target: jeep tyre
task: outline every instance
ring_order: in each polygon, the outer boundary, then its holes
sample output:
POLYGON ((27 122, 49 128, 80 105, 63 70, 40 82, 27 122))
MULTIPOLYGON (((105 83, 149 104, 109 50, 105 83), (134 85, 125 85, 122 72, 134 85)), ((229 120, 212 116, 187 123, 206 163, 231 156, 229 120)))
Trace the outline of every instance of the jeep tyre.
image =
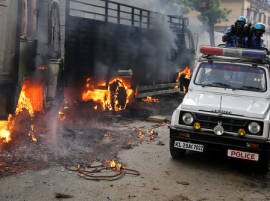
POLYGON ((260 157, 258 165, 259 167, 259 171, 262 172, 267 172, 269 169, 269 152, 267 151, 262 152, 260 155, 261 155, 261 159, 260 157))

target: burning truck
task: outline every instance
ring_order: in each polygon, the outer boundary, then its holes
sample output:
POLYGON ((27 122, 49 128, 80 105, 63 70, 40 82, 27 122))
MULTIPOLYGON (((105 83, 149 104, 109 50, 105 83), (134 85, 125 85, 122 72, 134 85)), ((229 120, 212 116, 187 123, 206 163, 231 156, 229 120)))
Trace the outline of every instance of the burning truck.
POLYGON ((132 98, 139 98, 168 93, 174 93, 179 91, 177 80, 178 72, 184 69, 183 67, 192 65, 194 57, 194 43, 192 35, 188 28, 188 19, 180 16, 164 15, 144 9, 110 1, 77 1, 69 0, 66 5, 65 44, 65 57, 64 62, 65 66, 63 79, 65 84, 67 97, 72 96, 83 101, 94 101, 98 103, 95 107, 117 111, 125 109, 127 104, 132 101, 132 98))
MULTIPOLYGON (((166 15, 140 8, 112 1, 96 0, 48 0, 44 1, 32 0, 21 0, 17 1, 3 0, 0 3, 0 25, 5 28, 0 30, 0 35, 4 42, 0 44, 0 119, 4 120, 0 125, 6 125, 6 121, 11 114, 16 114, 26 108, 32 116, 35 112, 44 113, 46 105, 58 97, 64 97, 66 101, 71 102, 75 100, 85 102, 92 101, 95 109, 119 111, 125 109, 128 103, 134 98, 141 98, 154 95, 179 92, 179 87, 177 82, 184 77, 178 73, 188 66, 192 66, 195 54, 194 41, 191 32, 188 28, 188 19, 182 16, 166 15)), ((189 72, 184 75, 186 80, 190 78, 190 68, 189 72)), ((183 91, 185 87, 181 87, 183 91)))

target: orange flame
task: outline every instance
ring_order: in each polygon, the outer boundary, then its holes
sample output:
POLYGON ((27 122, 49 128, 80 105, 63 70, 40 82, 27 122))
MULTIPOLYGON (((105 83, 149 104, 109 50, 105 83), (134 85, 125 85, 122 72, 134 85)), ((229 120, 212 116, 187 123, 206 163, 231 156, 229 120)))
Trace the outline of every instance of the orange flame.
POLYGON ((12 140, 11 137, 11 132, 13 128, 14 124, 12 117, 12 115, 9 115, 8 120, 6 121, 0 121, 0 140, 4 143, 8 143, 12 140))
POLYGON ((44 110, 44 88, 42 83, 40 83, 28 80, 25 80, 23 84, 21 92, 18 101, 18 103, 15 114, 17 115, 25 109, 28 111, 31 117, 34 117, 34 113, 37 112, 43 112, 44 110))
POLYGON ((157 134, 154 129, 150 129, 152 130, 148 130, 147 132, 151 141, 154 140, 157 134))
POLYGON ((28 136, 30 136, 31 137, 33 142, 37 142, 38 141, 34 133, 35 133, 34 130, 35 132, 35 128, 33 124, 31 124, 29 134, 28 132, 28 136))
POLYGON ((58 118, 60 121, 64 121, 66 119, 65 114, 63 111, 59 111, 58 114, 58 118))
POLYGON ((138 132, 137 137, 140 138, 140 139, 144 137, 144 135, 141 129, 139 129, 138 132))
MULTIPOLYGON (((44 110, 44 87, 42 82, 40 82, 29 80, 25 80, 22 87, 15 112, 15 116, 19 115, 23 110, 27 110, 30 116, 33 117, 35 116, 35 112, 43 112, 44 110)), ((4 143, 8 143, 12 140, 11 135, 12 135, 12 131, 15 125, 13 124, 15 123, 14 119, 12 115, 10 115, 8 121, 0 121, 0 138, 4 143)), ((37 140, 36 136, 34 134, 34 125, 31 125, 30 130, 28 134, 32 139, 32 141, 36 142, 37 140)))
MULTIPOLYGON (((133 91, 130 87, 130 84, 122 79, 123 78, 117 78, 111 79, 107 88, 106 87, 106 82, 103 81, 96 84, 92 83, 92 79, 91 78, 87 78, 84 92, 82 94, 82 101, 86 102, 91 101, 93 101, 101 105, 103 111, 104 110, 108 109, 109 110, 119 111, 124 110, 129 102, 130 102, 132 97, 133 91)), ((96 110, 99 108, 95 104, 94 109, 96 110)))
MULTIPOLYGON (((180 79, 182 75, 186 75, 185 76, 186 79, 190 79, 192 74, 191 73, 191 68, 187 66, 186 66, 184 70, 179 72, 178 73, 178 77, 177 75, 176 82, 179 83, 180 81, 180 79)), ((184 87, 184 93, 185 93, 187 89, 184 87)), ((175 86, 175 88, 178 88, 178 86, 175 86)))
POLYGON ((184 70, 179 72, 178 73, 178 78, 177 76, 176 82, 179 82, 180 81, 180 77, 184 74, 185 74, 185 78, 190 79, 191 77, 191 68, 187 66, 186 66, 184 70))
POLYGON ((38 70, 47 70, 49 68, 46 66, 38 66, 38 70))
POLYGON ((137 135, 138 140, 139 139, 140 144, 142 144, 144 137, 144 135, 141 129, 139 129, 137 135))
POLYGON ((62 121, 66 120, 66 111, 70 109, 68 106, 64 106, 58 113, 58 120, 62 121))
POLYGON ((121 171, 119 170, 123 169, 123 165, 120 163, 113 160, 110 160, 106 162, 108 164, 109 168, 111 168, 117 171, 121 171))
POLYGON ((9 129, 8 128, 8 121, 0 121, 0 138, 3 143, 9 143, 7 142, 11 141, 11 133, 9 129))
POLYGON ((147 98, 142 99, 143 102, 148 103, 154 103, 152 102, 156 103, 160 101, 158 98, 154 98, 150 96, 145 97, 147 98))

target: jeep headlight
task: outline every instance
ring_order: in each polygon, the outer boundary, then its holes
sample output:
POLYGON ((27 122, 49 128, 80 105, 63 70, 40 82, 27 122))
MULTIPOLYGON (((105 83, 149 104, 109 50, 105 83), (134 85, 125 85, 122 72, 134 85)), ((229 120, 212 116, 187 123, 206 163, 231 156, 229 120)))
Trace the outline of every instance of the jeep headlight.
POLYGON ((182 122, 183 120, 184 124, 189 125, 193 124, 194 120, 194 118, 192 114, 190 113, 184 113, 182 116, 182 122))
POLYGON ((248 129, 251 134, 256 134, 260 132, 261 128, 262 127, 258 124, 260 123, 255 122, 251 122, 250 124, 249 122, 248 129))

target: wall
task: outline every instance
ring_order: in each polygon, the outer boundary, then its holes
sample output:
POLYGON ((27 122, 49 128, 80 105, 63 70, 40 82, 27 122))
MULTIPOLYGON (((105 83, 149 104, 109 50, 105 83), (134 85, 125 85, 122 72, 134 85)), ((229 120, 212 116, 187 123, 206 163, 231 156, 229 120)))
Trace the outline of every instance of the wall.
POLYGON ((221 3, 220 7, 223 8, 227 8, 225 9, 231 10, 231 11, 227 18, 229 20, 227 21, 223 21, 220 23, 216 24, 215 28, 217 32, 222 32, 228 27, 235 23, 235 21, 238 17, 239 16, 243 14, 242 12, 243 10, 243 1, 241 0, 223 0, 221 3))

